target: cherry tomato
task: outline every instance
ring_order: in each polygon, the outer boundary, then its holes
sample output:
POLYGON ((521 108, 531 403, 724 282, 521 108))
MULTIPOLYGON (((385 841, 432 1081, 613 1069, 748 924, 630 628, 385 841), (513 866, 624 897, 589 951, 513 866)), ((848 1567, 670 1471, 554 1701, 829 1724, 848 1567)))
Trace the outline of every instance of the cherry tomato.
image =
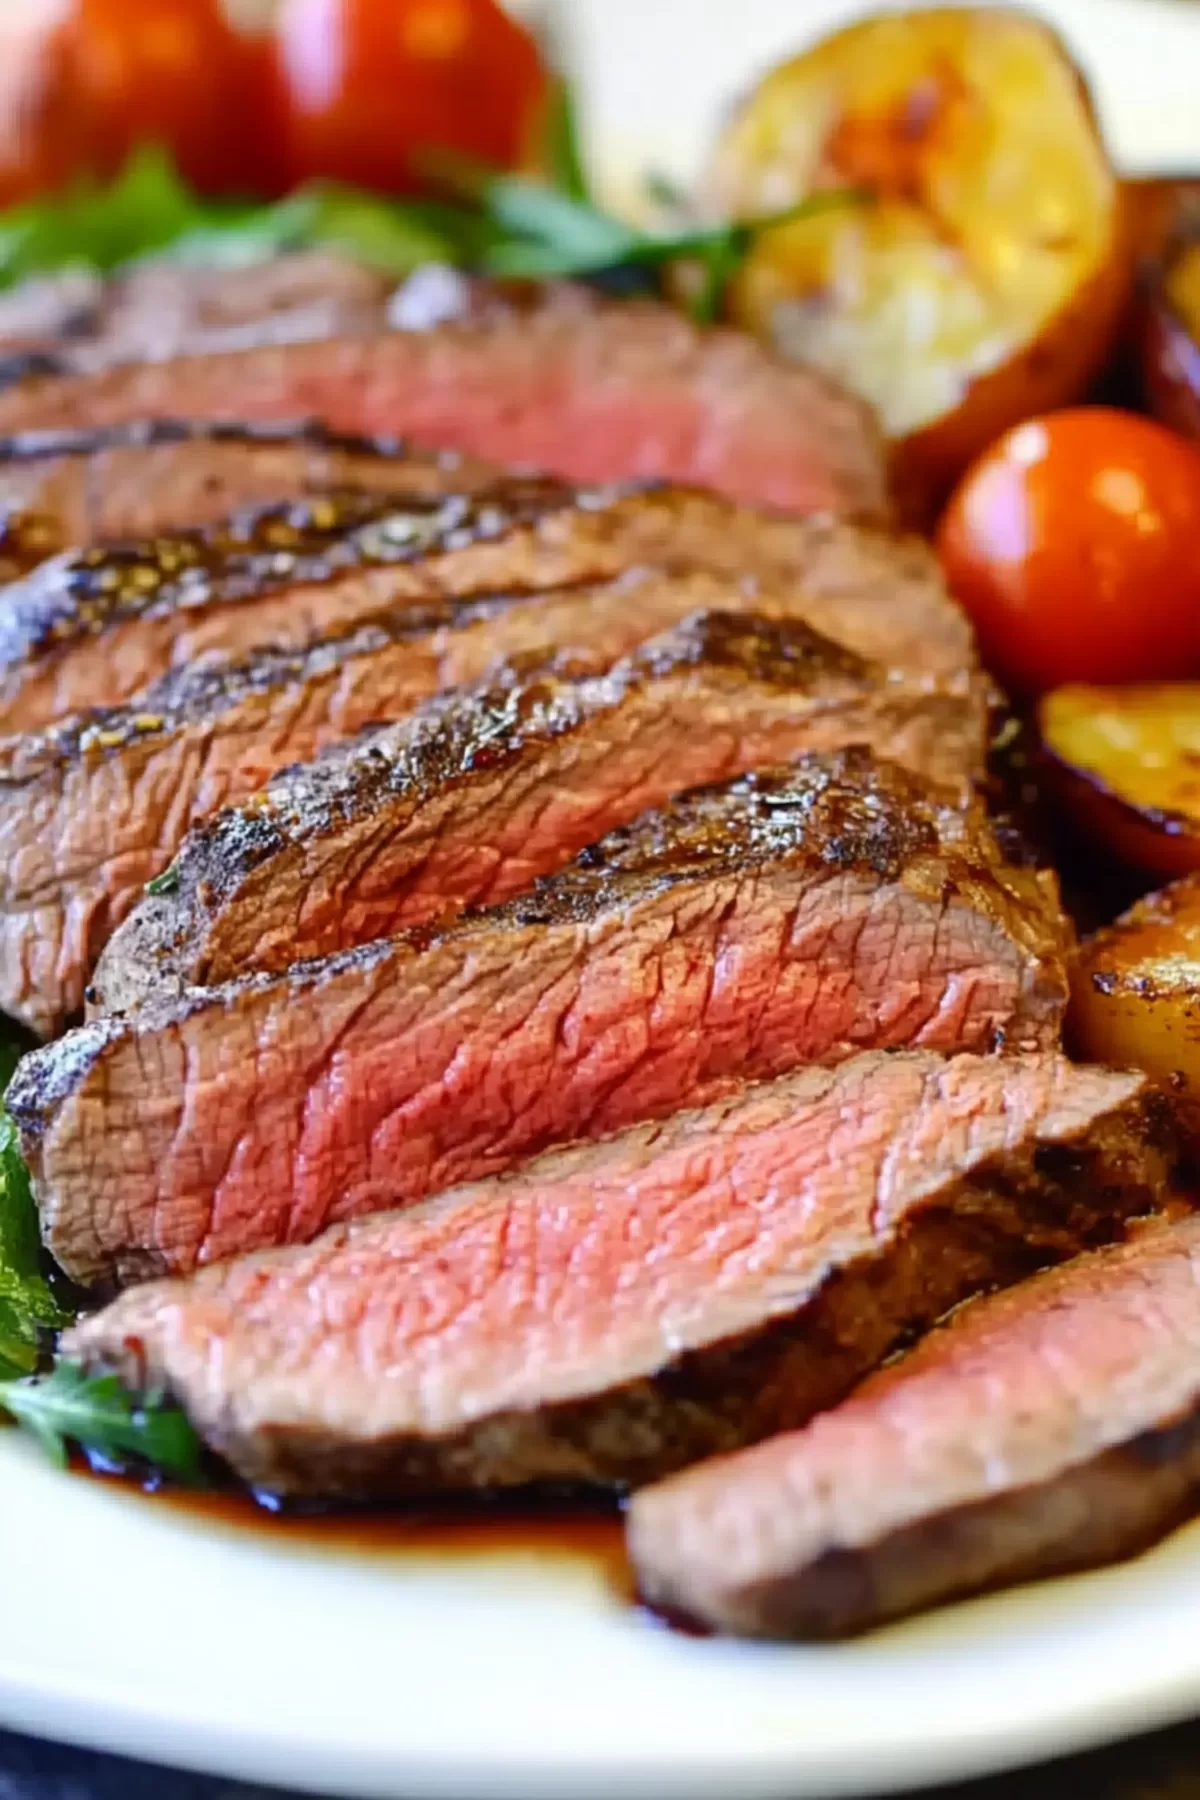
POLYGON ((972 616, 987 664, 1017 692, 1038 692, 1069 682, 1113 683, 1200 675, 1200 450, 1150 420, 1106 408, 1080 408, 1030 420, 1006 434, 970 469, 952 498, 937 532, 937 546, 950 587, 972 616))
POLYGON ((283 0, 276 36, 283 114, 283 151, 288 177, 295 182, 322 175, 387 191, 410 191, 423 184, 412 152, 445 147, 503 167, 521 163, 531 148, 544 88, 544 69, 533 37, 494 0, 283 0))
POLYGON ((251 192, 262 186, 264 149, 257 129, 262 112, 254 87, 265 78, 265 63, 256 67, 254 43, 231 28, 219 0, 37 0, 0 39, 5 64, 0 74, 0 200, 19 198, 63 183, 84 171, 106 178, 116 173, 137 144, 151 139, 168 147, 186 178, 203 191, 251 192))

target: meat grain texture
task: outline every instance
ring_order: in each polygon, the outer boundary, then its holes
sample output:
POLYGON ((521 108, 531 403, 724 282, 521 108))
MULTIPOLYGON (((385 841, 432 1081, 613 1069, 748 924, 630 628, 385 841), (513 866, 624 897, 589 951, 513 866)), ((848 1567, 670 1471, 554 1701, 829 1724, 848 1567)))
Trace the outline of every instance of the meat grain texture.
POLYGON ((185 1269, 269 1243, 308 1240, 333 1221, 416 1200, 447 1185, 500 1170, 554 1142, 601 1133, 723 1093, 729 1084, 870 1047, 1039 1048, 1056 1043, 1066 996, 1065 929, 1038 876, 1006 866, 981 814, 970 819, 899 770, 852 751, 699 791, 607 838, 524 899, 288 970, 154 1003, 126 1019, 100 1019, 24 1060, 6 1097, 35 1181, 46 1242, 66 1271, 84 1282, 185 1269))
POLYGON ((718 1630, 756 1636, 833 1637, 986 1588, 1087 1568, 1138 1551, 1188 1516, 1200 1500, 1200 1218, 1148 1227, 1127 1243, 1094 1252, 1005 1293, 978 1300, 806 1429, 705 1464, 636 1497, 629 1516, 629 1548, 646 1597, 718 1630))
POLYGON ((90 998, 97 1011, 125 1012, 151 999, 328 954, 514 896, 620 825, 682 791, 812 752, 859 744, 968 800, 984 768, 988 711, 978 683, 894 677, 792 621, 712 611, 694 615, 601 675, 574 675, 567 659, 506 667, 478 687, 433 700, 397 725, 363 733, 312 764, 293 767, 242 802, 206 817, 185 838, 172 866, 169 891, 144 897, 108 946, 95 972, 90 998))
POLYGON ((8 588, 0 622, 0 729, 9 733, 39 729, 82 708, 123 703, 162 675, 209 652, 233 657, 263 645, 297 649, 391 609, 426 607, 453 599, 496 598, 615 577, 639 565, 709 570, 742 587, 799 598, 808 622, 857 652, 893 667, 952 674, 975 664, 971 627, 948 594, 928 546, 827 519, 776 519, 696 491, 616 488, 578 490, 531 478, 511 478, 468 494, 411 493, 406 499, 351 491, 247 512, 210 526, 54 556, 8 588))
MULTIPOLYGON (((387 1498, 551 1480, 645 1483, 704 1455, 749 1444, 835 1403, 902 1340, 965 1298, 1113 1234, 1125 1217, 1150 1208, 1166 1171, 1169 1148, 1161 1101, 1143 1077, 1077 1068, 1054 1056, 1005 1059, 874 1053, 737 1092, 713 1106, 550 1155, 508 1176, 450 1191, 408 1211, 336 1228, 311 1247, 259 1253, 179 1281, 139 1286, 69 1334, 65 1349, 91 1366, 116 1367, 132 1389, 173 1393, 208 1442, 249 1482, 284 1495, 387 1498)), ((870 1504, 903 1504, 873 1467, 870 1504)), ((729 1528, 731 1555, 757 1540, 729 1528)))
MULTIPOLYGON (((680 643, 674 686, 665 666, 654 679, 660 698, 696 705, 668 756, 678 758, 678 780, 647 787, 660 800, 690 779, 732 773, 765 760, 769 713, 783 753, 859 740, 961 792, 981 769, 987 709, 977 680, 890 676, 786 618, 787 605, 733 590, 716 577, 635 571, 615 583, 411 607, 300 652, 266 651, 237 662, 192 666, 170 674, 127 707, 92 711, 52 729, 0 745, 0 1005, 42 1036, 61 1028, 78 1012, 95 958, 149 883, 170 866, 189 827, 296 763, 282 803, 316 868, 343 843, 354 857, 390 842, 379 759, 367 741, 348 755, 365 781, 337 783, 336 764, 308 773, 307 760, 380 720, 403 717, 434 692, 474 679, 507 656, 538 665, 548 644, 573 644, 570 666, 603 668, 655 629, 719 604, 776 605, 781 617, 740 628, 725 611, 725 651, 699 666, 704 634, 697 626, 680 643), (746 687, 747 726, 740 732, 730 691, 735 666, 747 678, 755 661, 758 677, 746 687), (705 718, 716 734, 711 744, 694 741, 705 718)), ((636 728, 641 664, 612 681, 562 682, 539 732, 541 683, 514 674, 374 741, 396 752, 414 736, 421 749, 399 764, 397 802, 424 800, 430 826, 440 810, 458 816, 515 769, 556 743, 569 784, 586 717, 598 757, 604 718, 616 710, 648 750, 660 731, 644 707, 636 728)), ((226 897, 235 859, 222 848, 236 837, 241 858, 281 816, 277 789, 205 837, 221 851, 212 904, 226 897)), ((110 962, 98 984, 101 1005, 131 1005, 127 982, 110 962)), ((368 891, 386 894, 386 855, 359 871, 368 891)), ((339 942, 361 942, 372 918, 354 911, 339 942)), ((169 971, 156 960, 127 972, 144 984, 169 971)), ((305 905, 299 902, 292 956, 302 955, 305 905)), ((180 906, 196 890, 186 882, 193 856, 179 868, 180 906)), ((145 901, 146 921, 170 911, 164 898, 145 901)), ((457 910, 454 877, 446 872, 445 912, 457 910)), ((244 967, 281 966, 264 940, 264 954, 244 967)), ((479 855, 487 855, 487 826, 480 823, 479 855)), ((558 862, 588 841, 574 836, 558 862)), ((256 941, 267 929, 265 913, 251 932, 256 941)))
POLYGON ((544 305, 487 307, 422 331, 376 331, 96 369, 86 374, 61 357, 0 392, 0 433, 124 424, 149 419, 319 420, 335 430, 362 435, 402 435, 512 467, 537 468, 586 482, 645 477, 693 483, 745 501, 793 511, 881 517, 889 512, 882 438, 867 406, 815 371, 777 357, 737 331, 698 328, 669 306, 628 301, 606 305, 562 289, 548 291, 544 305))
POLYGON ((167 420, 142 422, 106 430, 25 433, 0 442, 0 518, 5 518, 9 537, 23 518, 38 529, 41 559, 57 551, 219 522, 239 510, 344 490, 396 495, 468 492, 496 482, 500 471, 453 452, 421 452, 399 440, 344 438, 315 425, 248 426, 230 423, 190 424, 167 420))

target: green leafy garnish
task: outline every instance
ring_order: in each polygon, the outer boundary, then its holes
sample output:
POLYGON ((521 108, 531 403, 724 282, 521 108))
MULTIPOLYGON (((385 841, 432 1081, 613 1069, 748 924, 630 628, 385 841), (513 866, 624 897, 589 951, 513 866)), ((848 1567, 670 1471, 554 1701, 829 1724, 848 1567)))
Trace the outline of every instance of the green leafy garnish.
POLYGON ((41 1272, 38 1230, 28 1173, 19 1151, 15 1127, 7 1113, 0 1108, 0 1379, 30 1374, 37 1367, 44 1333, 63 1327, 70 1320, 41 1272))
MULTIPOLYGON (((47 1335, 69 1324, 72 1316, 59 1302, 41 1270, 39 1233, 28 1171, 19 1152, 16 1129, 8 1113, 0 1105, 0 1413, 32 1433, 55 1462, 64 1463, 68 1443, 77 1443, 114 1461, 137 1459, 181 1480, 195 1481, 200 1473, 200 1444, 181 1409, 155 1395, 142 1401, 132 1400, 114 1375, 87 1375, 75 1364, 60 1361, 45 1375, 35 1376, 47 1335)), ((24 1046, 0 1037, 0 1078, 5 1087, 24 1046)))
POLYGON ((573 92, 568 82, 558 77, 552 85, 547 112, 545 156, 549 177, 554 186, 571 199, 585 202, 589 200, 590 186, 583 158, 578 119, 573 92))
POLYGON ((571 90, 560 80, 552 90, 544 153, 545 179, 497 171, 456 154, 432 149, 414 160, 445 197, 400 201, 333 183, 316 183, 270 204, 205 199, 192 191, 160 147, 143 145, 112 184, 83 183, 66 192, 41 197, 0 216, 0 287, 34 274, 81 266, 104 273, 156 256, 182 261, 246 262, 294 249, 328 245, 398 279, 433 261, 508 279, 625 276, 624 286, 653 288, 665 267, 681 261, 700 266, 690 309, 701 320, 720 316, 730 280, 759 233, 834 206, 856 204, 863 197, 847 192, 823 193, 761 220, 706 225, 694 222, 682 197, 660 181, 656 190, 674 229, 645 230, 607 214, 592 201, 571 90))
POLYGON ((831 190, 816 194, 786 209, 757 219, 706 226, 693 224, 671 232, 646 232, 609 216, 587 201, 539 179, 498 173, 450 153, 434 151, 421 160, 424 170, 490 219, 498 234, 479 259, 483 271, 501 277, 531 280, 588 276, 623 268, 659 272, 671 263, 690 260, 700 262, 705 276, 692 310, 703 321, 718 316, 729 280, 760 234, 834 208, 862 204, 866 197, 857 190, 831 190))
POLYGON ((83 180, 67 190, 41 196, 0 215, 0 287, 32 276, 78 267, 106 273, 158 255, 192 262, 246 262, 290 249, 324 245, 341 250, 398 277, 431 260, 458 261, 479 233, 464 220, 461 242, 456 228, 461 222, 443 207, 401 203, 336 184, 313 184, 274 204, 205 199, 191 190, 160 146, 143 144, 109 185, 83 180))
POLYGON ((178 890, 180 883, 180 877, 177 864, 172 863, 168 868, 145 884, 145 893, 154 897, 170 895, 178 890))
POLYGON ((48 1375, 35 1380, 0 1382, 0 1408, 34 1436, 54 1462, 65 1465, 68 1446, 74 1442, 117 1463, 135 1459, 186 1483, 197 1483, 201 1472, 201 1445, 184 1412, 158 1396, 140 1402, 131 1398, 115 1374, 88 1374, 76 1364, 61 1360, 48 1375))

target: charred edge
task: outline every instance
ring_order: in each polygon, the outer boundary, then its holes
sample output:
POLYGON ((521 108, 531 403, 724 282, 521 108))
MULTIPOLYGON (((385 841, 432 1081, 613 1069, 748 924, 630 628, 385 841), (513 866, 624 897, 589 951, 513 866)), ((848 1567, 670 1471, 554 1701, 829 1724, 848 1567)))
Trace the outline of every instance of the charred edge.
POLYGON ((176 609, 245 601, 293 586, 329 582, 350 570, 391 566, 466 549, 580 504, 577 493, 553 481, 510 480, 472 495, 393 497, 347 490, 312 499, 244 511, 214 527, 195 528, 121 545, 98 546, 55 566, 22 596, 34 617, 20 625, 25 653, 46 652, 69 640, 97 635, 118 621, 176 609))
POLYGON ((42 350, 33 350, 0 355, 0 391, 38 380, 63 378, 75 373, 69 358, 42 350))
MULTIPOLYGON (((23 780, 33 779, 49 767, 62 767, 83 757, 117 754, 150 737, 175 731, 190 722, 213 718, 246 699, 318 680, 354 660, 443 629, 461 629, 540 598, 547 590, 531 586, 515 586, 509 589, 416 604, 380 614, 340 635, 328 636, 302 651, 261 650, 238 662, 188 665, 170 673, 146 691, 137 704, 121 708, 93 708, 80 713, 62 725, 21 738, 23 780)), ((595 579, 585 577, 555 585, 553 595, 595 590, 595 579)), ((0 787, 14 784, 0 757, 0 787)))
POLYGON ((25 1154, 39 1144, 58 1107, 80 1086, 113 1041, 125 1033, 123 1021, 104 1019, 83 1027, 44 1047, 33 1051, 20 1060, 4 1098, 5 1108, 16 1124, 25 1154))
POLYGON ((894 878, 919 857, 935 855, 941 850, 940 821, 947 815, 916 782, 897 767, 878 763, 867 746, 852 746, 841 752, 800 757, 794 765, 751 773, 730 784, 693 790, 670 806, 618 830, 582 853, 571 871, 550 881, 593 880, 653 868, 684 873, 767 860, 777 855, 805 851, 825 866, 841 870, 868 869, 883 879, 894 878))
POLYGON ((403 436, 362 436, 335 432, 316 419, 251 424, 234 420, 209 422, 180 419, 157 419, 82 430, 31 430, 0 438, 0 463, 20 463, 88 456, 116 448, 152 448, 192 443, 272 447, 290 444, 362 458, 386 460, 417 459, 431 467, 452 471, 466 460, 459 452, 415 447, 403 436))
POLYGON ((826 637, 802 620, 774 619, 754 614, 713 609, 693 614, 668 635, 645 646, 632 659, 643 672, 653 675, 691 664, 723 668, 752 681, 784 687, 801 687, 821 677, 839 677, 859 684, 884 677, 878 665, 826 637))
MULTIPOLYGON (((479 772, 500 769, 533 745, 546 745, 573 733, 595 714, 613 712, 644 680, 667 681, 676 673, 703 668, 734 669, 744 681, 802 689, 827 668, 823 639, 802 627, 796 635, 798 655, 788 655, 790 632, 778 633, 772 622, 711 613, 698 615, 608 675, 562 680, 553 662, 510 666, 481 687, 428 702, 406 727, 373 730, 329 750, 308 765, 299 784, 294 769, 282 771, 256 795, 220 811, 194 829, 185 853, 185 871, 201 871, 215 898, 283 850, 300 833, 313 828, 326 831, 373 814, 396 799, 440 792, 479 772), (773 649, 782 635, 785 653, 777 659, 773 649)), ((841 657, 834 646, 834 673, 853 668, 858 659, 841 657)))

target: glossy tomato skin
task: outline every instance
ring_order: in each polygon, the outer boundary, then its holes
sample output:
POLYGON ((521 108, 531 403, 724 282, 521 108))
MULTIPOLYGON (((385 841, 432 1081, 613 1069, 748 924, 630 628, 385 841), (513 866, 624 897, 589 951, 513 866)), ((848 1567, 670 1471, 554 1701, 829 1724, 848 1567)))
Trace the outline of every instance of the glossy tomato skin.
POLYGON ((259 94, 267 69, 252 41, 232 29, 218 0, 39 0, 0 40, 6 59, 0 83, 6 125, 0 159, 0 198, 11 199, 56 187, 85 172, 104 178, 115 175, 137 144, 152 140, 165 145, 188 180, 205 192, 255 192, 263 186, 266 147, 260 126, 264 111, 259 94))
POLYGON ((1112 683, 1200 676, 1200 450, 1147 418, 1098 407, 1073 409, 1026 422, 1005 435, 968 471, 944 513, 935 539, 948 582, 973 619, 987 666, 1016 693, 1040 692, 1070 682, 1112 683))
POLYGON ((284 166, 292 182, 323 176, 390 192, 413 191, 423 184, 412 153, 445 147, 498 166, 511 167, 525 160, 532 146, 544 91, 544 70, 535 39, 494 0, 283 0, 276 31, 284 166))

